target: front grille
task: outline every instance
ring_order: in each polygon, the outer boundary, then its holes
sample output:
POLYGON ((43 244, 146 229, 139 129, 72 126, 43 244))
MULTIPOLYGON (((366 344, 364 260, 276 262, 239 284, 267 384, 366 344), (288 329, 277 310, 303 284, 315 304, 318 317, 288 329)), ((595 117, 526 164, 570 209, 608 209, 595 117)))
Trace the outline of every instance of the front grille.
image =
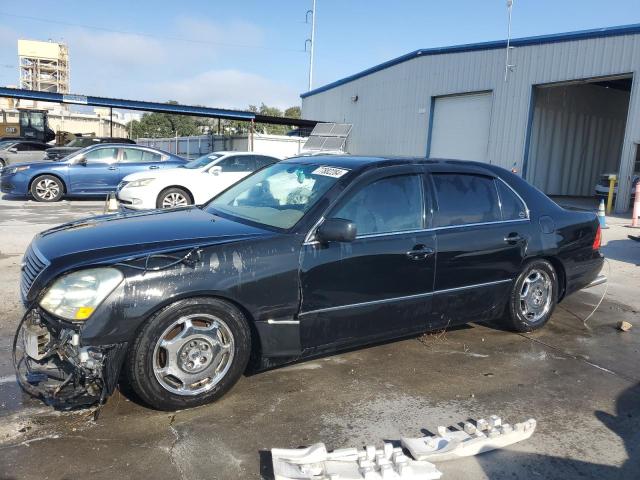
POLYGON ((4 192, 5 193, 9 193, 13 191, 15 187, 14 186, 11 182, 4 180, 3 179, 0 183, 0 191, 4 192))
POLYGON ((49 264, 48 260, 31 244, 30 244, 23 258, 21 276, 21 294, 23 302, 26 302, 28 294, 33 284, 37 278, 49 264))

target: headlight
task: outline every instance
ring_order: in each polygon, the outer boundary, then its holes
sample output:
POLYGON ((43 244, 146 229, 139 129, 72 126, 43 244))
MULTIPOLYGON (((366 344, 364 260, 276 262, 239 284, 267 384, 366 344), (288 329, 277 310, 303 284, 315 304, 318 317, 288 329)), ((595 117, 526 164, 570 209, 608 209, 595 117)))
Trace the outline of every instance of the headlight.
POLYGON ((57 279, 48 290, 40 302, 40 306, 48 312, 68 320, 83 321, 88 319, 101 302, 118 286, 123 279, 123 275, 119 270, 112 268, 93 268, 79 271, 65 275, 57 279))
POLYGON ((29 166, 19 166, 15 167, 12 167, 8 169, 7 170, 7 174, 12 175, 10 174, 14 174, 18 172, 24 171, 30 168, 29 166))
POLYGON ((139 180, 131 181, 124 186, 129 187, 140 187, 148 185, 154 181, 154 179, 152 178, 144 178, 139 180))

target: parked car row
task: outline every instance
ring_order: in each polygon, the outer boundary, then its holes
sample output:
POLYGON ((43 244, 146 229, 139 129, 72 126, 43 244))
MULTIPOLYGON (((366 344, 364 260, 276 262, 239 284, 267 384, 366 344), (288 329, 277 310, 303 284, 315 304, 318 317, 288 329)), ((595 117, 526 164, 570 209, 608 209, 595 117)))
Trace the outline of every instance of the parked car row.
POLYGON ((125 208, 138 209, 170 208, 203 203, 221 191, 253 172, 280 160, 276 157, 242 152, 216 152, 208 154, 190 162, 178 156, 150 147, 127 144, 99 143, 79 150, 59 160, 47 162, 29 162, 9 165, 0 172, 0 192, 29 197, 41 202, 56 202, 66 196, 102 196, 115 191, 119 201, 125 208))
POLYGON ((56 202, 66 195, 81 196, 89 196, 104 195, 115 190, 120 181, 129 174, 143 170, 154 170, 180 166, 188 163, 180 157, 149 147, 127 144, 109 144, 105 143, 84 148, 58 161, 23 163, 3 168, 0 174, 0 192, 31 197, 40 202, 56 202))

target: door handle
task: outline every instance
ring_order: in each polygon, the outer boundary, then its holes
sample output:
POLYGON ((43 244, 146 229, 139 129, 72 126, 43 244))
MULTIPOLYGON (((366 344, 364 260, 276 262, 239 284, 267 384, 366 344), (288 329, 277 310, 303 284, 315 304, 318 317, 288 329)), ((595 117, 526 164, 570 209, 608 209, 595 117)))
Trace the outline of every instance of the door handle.
POLYGON ((151 165, 153 166, 149 166, 149 169, 159 169, 159 166, 155 165, 151 165))
POLYGON ((511 233, 513 234, 510 234, 504 238, 504 242, 507 243, 512 244, 524 241, 526 239, 525 238, 516 233, 511 233))
POLYGON ((424 260, 428 258, 434 254, 434 249, 427 247, 423 245, 416 245, 413 250, 406 252, 406 256, 411 260, 417 261, 420 260, 424 260))
POLYGON ((108 170, 115 170, 118 168, 114 166, 110 166, 109 168, 108 166, 108 170))

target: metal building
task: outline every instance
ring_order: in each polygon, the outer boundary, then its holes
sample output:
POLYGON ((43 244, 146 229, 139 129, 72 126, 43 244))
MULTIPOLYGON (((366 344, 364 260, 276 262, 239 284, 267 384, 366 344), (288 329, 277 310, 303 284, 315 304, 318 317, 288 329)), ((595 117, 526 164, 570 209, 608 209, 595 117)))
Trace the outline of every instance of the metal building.
POLYGON ((640 69, 640 24, 511 40, 507 60, 507 40, 418 50, 301 95, 303 118, 354 124, 347 148, 351 154, 409 155, 484 161, 516 169, 529 181, 550 195, 589 196, 602 173, 619 172, 619 186, 615 211, 628 210, 633 173, 640 171, 640 83, 633 80, 640 69))
POLYGON ((20 72, 20 88, 57 93, 69 93, 69 54, 67 45, 50 41, 46 42, 20 39, 18 43, 19 66, 20 72))

